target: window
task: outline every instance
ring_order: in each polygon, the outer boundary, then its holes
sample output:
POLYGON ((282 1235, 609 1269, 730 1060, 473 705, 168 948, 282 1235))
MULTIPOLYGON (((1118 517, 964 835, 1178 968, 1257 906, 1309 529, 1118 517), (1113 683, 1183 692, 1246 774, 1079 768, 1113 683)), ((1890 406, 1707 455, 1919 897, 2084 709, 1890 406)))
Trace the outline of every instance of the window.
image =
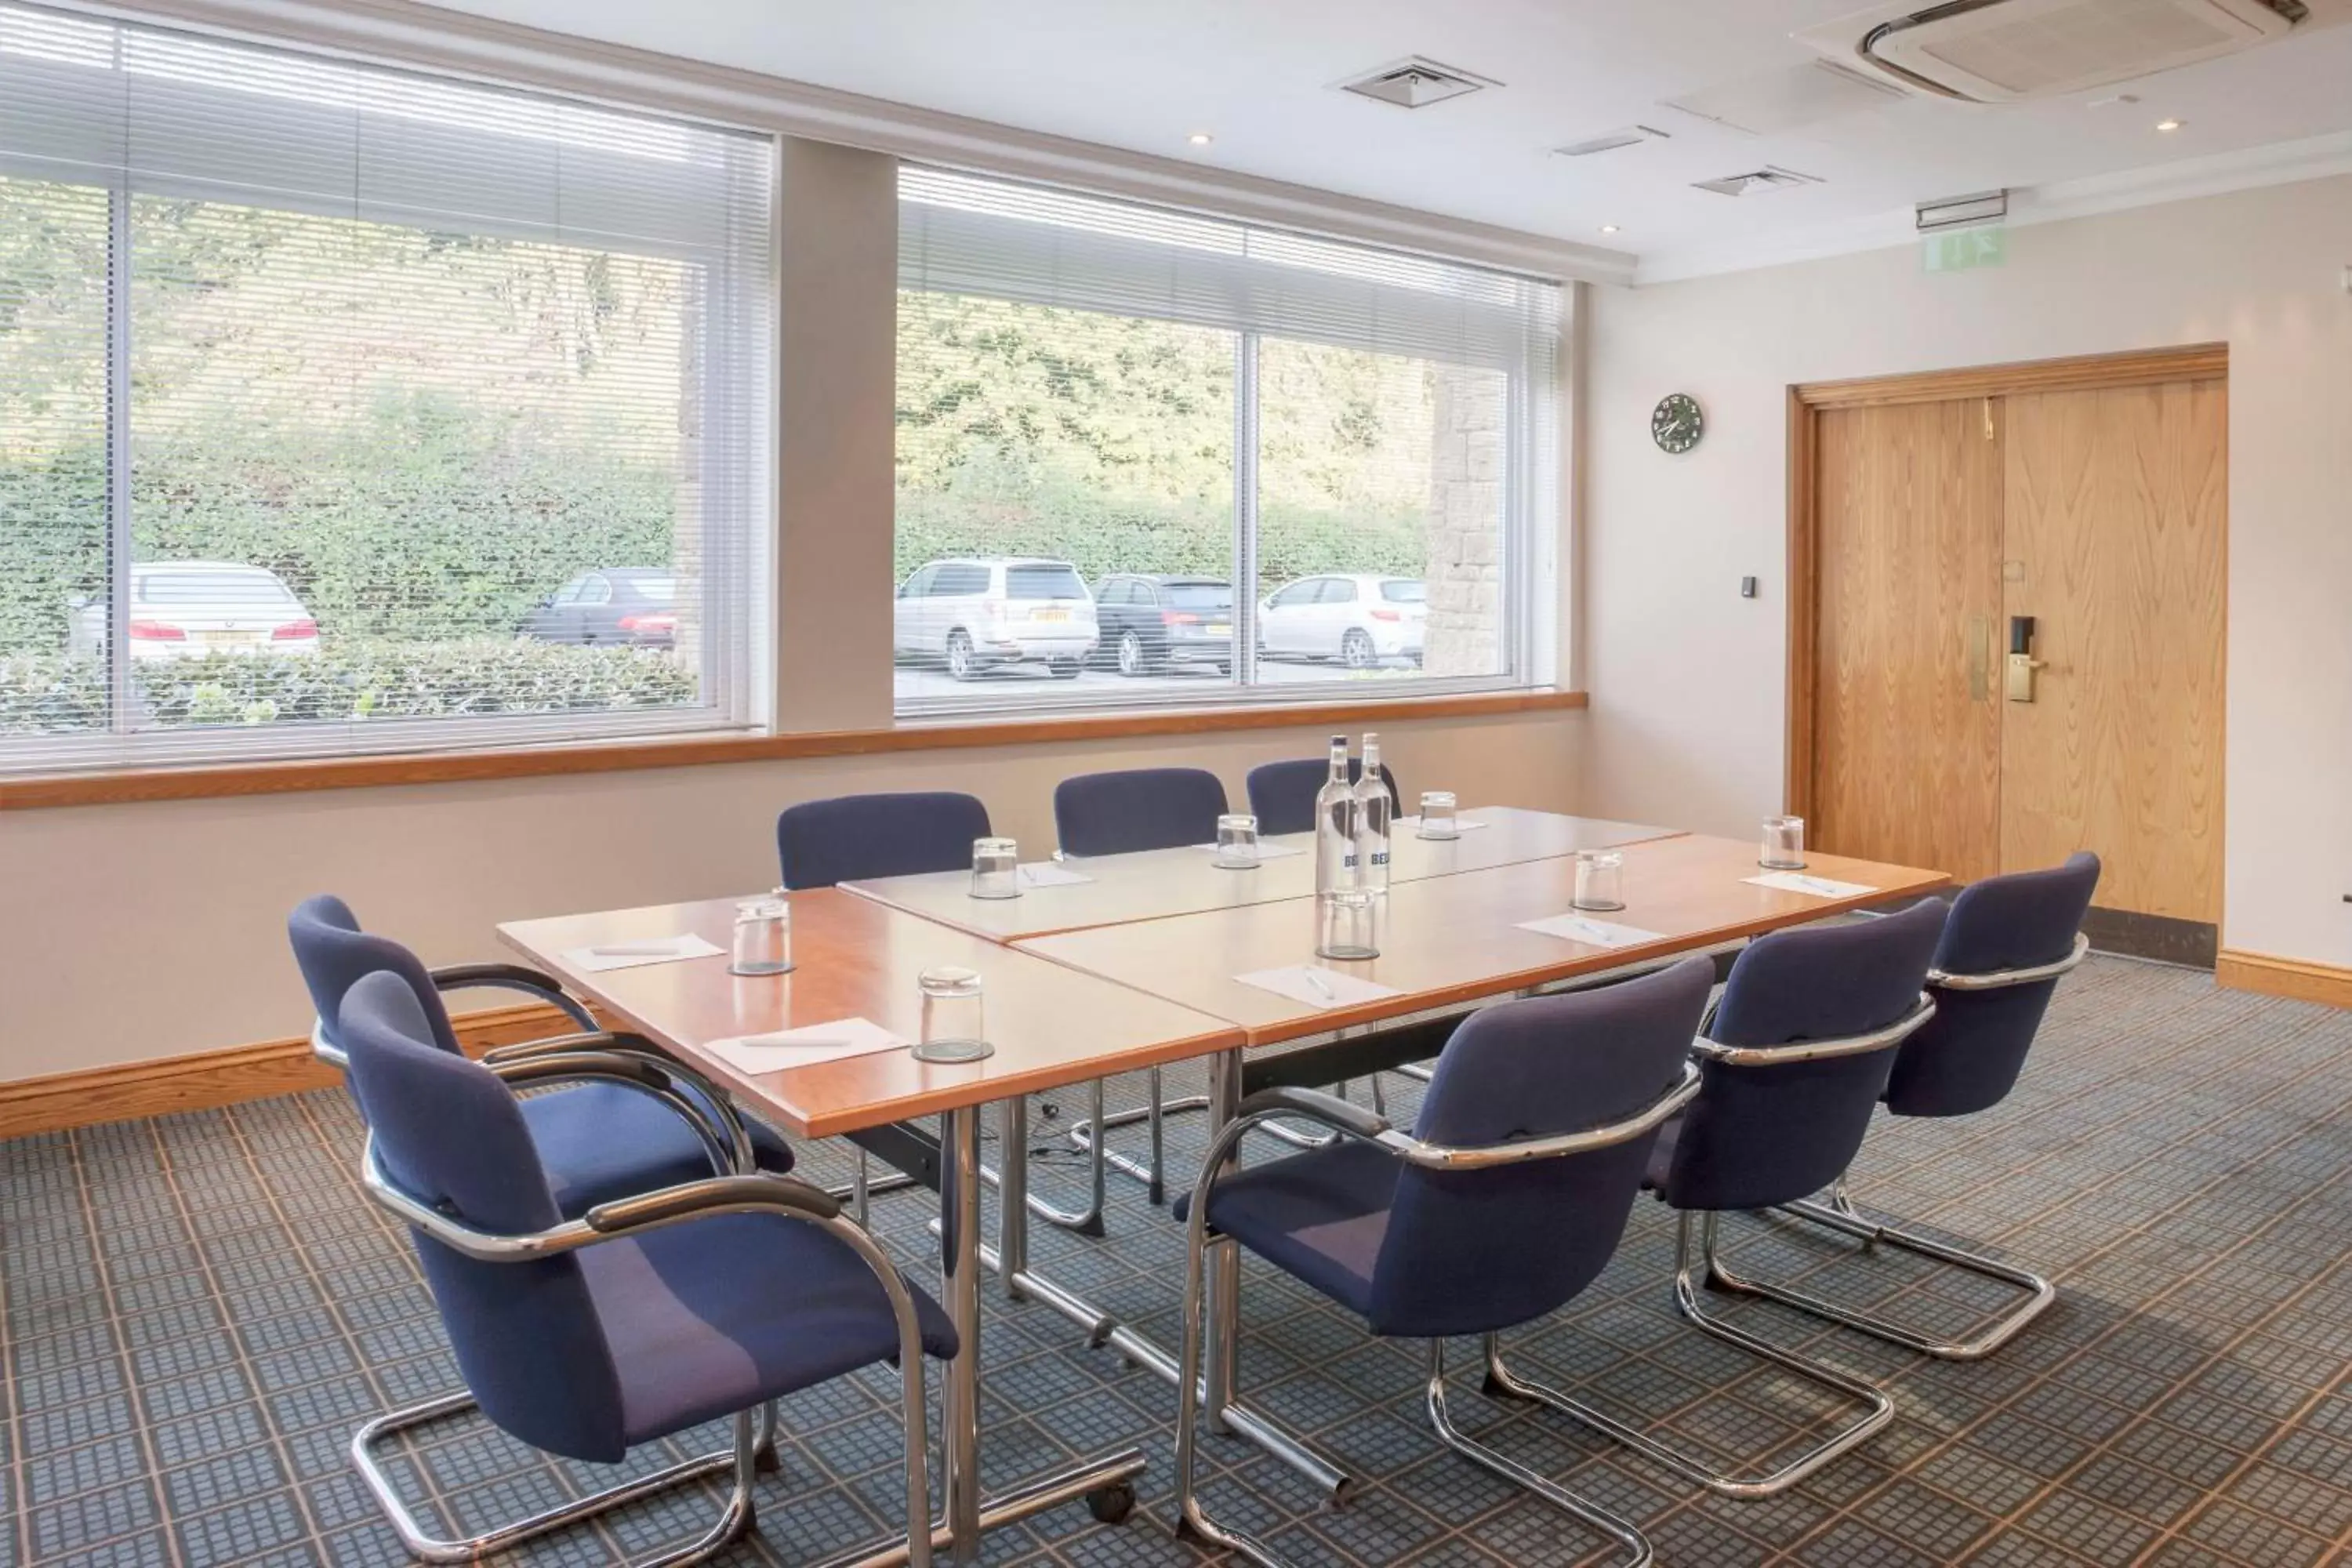
POLYGON ((1100 595, 1046 623, 898 609, 897 706, 909 716, 1049 705, 1292 700, 1339 683, 1379 683, 1401 694, 1493 689, 1533 680, 1532 637, 1557 529, 1557 368, 1564 304, 1559 285, 1224 221, 912 166, 901 171, 896 552, 902 576, 938 560, 1063 561, 1100 595), (1157 602, 1183 637, 1141 639, 1136 610, 1157 602), (1155 598, 1152 580, 1189 579, 1155 598))
POLYGON ((461 82, 0 3, 0 769, 48 769, 496 745, 748 723, 765 611, 757 588, 769 494, 772 141, 461 82))

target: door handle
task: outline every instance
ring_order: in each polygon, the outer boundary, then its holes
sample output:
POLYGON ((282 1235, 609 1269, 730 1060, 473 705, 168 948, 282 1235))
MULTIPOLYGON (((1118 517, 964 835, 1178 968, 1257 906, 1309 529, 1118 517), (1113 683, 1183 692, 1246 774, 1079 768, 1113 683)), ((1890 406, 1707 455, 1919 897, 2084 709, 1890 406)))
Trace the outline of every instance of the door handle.
POLYGON ((2044 661, 2033 657, 2032 649, 2035 635, 2035 618, 2029 616, 2012 616, 2010 619, 2010 649, 2006 662, 2005 694, 2009 701, 2029 703, 2035 701, 2035 672, 2044 667, 2044 661))

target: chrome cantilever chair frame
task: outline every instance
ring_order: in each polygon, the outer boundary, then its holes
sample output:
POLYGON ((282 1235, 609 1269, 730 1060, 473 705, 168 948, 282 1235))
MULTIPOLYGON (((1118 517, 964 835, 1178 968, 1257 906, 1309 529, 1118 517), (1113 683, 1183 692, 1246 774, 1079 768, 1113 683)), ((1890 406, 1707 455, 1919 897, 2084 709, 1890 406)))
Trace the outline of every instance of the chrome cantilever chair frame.
MULTIPOLYGON (((1902 1222, 1874 1218, 1854 1206, 1843 1176, 1832 1188, 1826 1203, 1807 1199, 1781 1206, 1780 1211, 1861 1241, 1866 1252, 1882 1244, 2025 1290, 2025 1300, 1966 1339, 1942 1340, 1885 1317, 1853 1310, 1790 1287, 1737 1274, 1708 1247, 1707 1260, 1710 1281, 1727 1291, 1770 1300, 1937 1359, 1965 1362, 1985 1358, 2015 1337, 2056 1300, 2057 1287, 2044 1276, 1902 1227, 1902 1222)), ((2056 980, 2078 967, 2088 952, 2089 938, 2078 932, 2069 956, 2049 963, 2021 969, 1969 974, 1929 972, 1930 991, 1980 992, 2056 980)))
MULTIPOLYGON (((1680 1314, 1704 1333, 1780 1365, 1792 1373, 1867 1406, 1864 1415, 1777 1469, 1757 1477, 1713 1469, 1583 1401, 1519 1376, 1504 1364, 1491 1338, 1486 1346, 1487 1391, 1530 1400, 1561 1412, 1720 1495, 1748 1500, 1780 1494, 1868 1439, 1894 1419, 1895 1404, 1878 1386, 1787 1351, 1703 1310, 1699 1279, 1691 1250, 1696 1230, 1706 1269, 1715 1270, 1717 1214, 1711 1211, 1677 1211, 1675 1304, 1680 1314)), ((1707 1059, 1738 1066, 1771 1066, 1876 1051, 1897 1044, 1934 1016, 1934 1001, 1923 992, 1913 1010, 1893 1025, 1864 1035, 1769 1047, 1727 1047, 1704 1038, 1694 1040, 1694 1052, 1707 1059)))
MULTIPOLYGON (((1208 1237, 1207 1213, 1213 1188, 1244 1136, 1278 1116, 1304 1119, 1379 1149, 1402 1163, 1436 1172, 1465 1172, 1589 1152, 1653 1132, 1696 1096, 1701 1081, 1696 1067, 1686 1063, 1675 1087, 1631 1118, 1599 1128, 1508 1143, 1466 1148, 1432 1144, 1395 1130, 1383 1119, 1329 1095, 1297 1089, 1268 1089, 1250 1097, 1209 1148, 1189 1211, 1175 1479, 1178 1529, 1266 1568, 1287 1568, 1286 1562, 1256 1539, 1215 1522, 1204 1513, 1193 1484, 1204 1326, 1213 1336, 1219 1325, 1204 1321, 1204 1271, 1209 1247, 1223 1248, 1223 1268, 1231 1273, 1237 1244, 1229 1238, 1208 1237)), ((1643 1568, 1654 1561, 1651 1545, 1637 1527, 1458 1430, 1447 1409, 1442 1341, 1431 1341, 1425 1397, 1433 1429, 1446 1446, 1609 1535, 1631 1552, 1624 1568, 1643 1568)), ((1490 1367, 1498 1364, 1497 1334, 1485 1336, 1490 1367)))
MULTIPOLYGON (((842 1217, 838 1198, 803 1182, 747 1169, 598 1205, 578 1219, 530 1234, 499 1234, 469 1227, 402 1190, 383 1169, 371 1135, 362 1164, 365 1195, 393 1217, 470 1258, 495 1263, 530 1261, 717 1215, 767 1213, 816 1226, 849 1247, 881 1283, 897 1323, 905 1426, 907 1536, 903 1551, 888 1540, 828 1559, 829 1565, 893 1560, 929 1568, 937 1524, 929 1517, 928 1413, 919 1323, 903 1278, 864 1228, 842 1217)), ((731 1471, 731 1489, 718 1521, 693 1542, 632 1563, 631 1568, 678 1568, 707 1561, 723 1550, 754 1521, 753 1489, 761 1451, 773 1441, 774 1404, 761 1406, 765 1433, 756 1433, 753 1410, 735 1413, 731 1444, 468 1538, 447 1540, 429 1535, 405 1504, 373 1451, 386 1437, 477 1408, 473 1394, 459 1391, 388 1412, 361 1426, 350 1447, 352 1462, 410 1553, 430 1563, 470 1563, 662 1490, 721 1471, 731 1471)), ((655 1092, 688 1121, 714 1150, 724 1146, 728 1135, 689 1100, 652 1082, 653 1075, 673 1072, 669 1065, 626 1050, 549 1050, 493 1068, 509 1084, 595 1080, 622 1083, 655 1092)))

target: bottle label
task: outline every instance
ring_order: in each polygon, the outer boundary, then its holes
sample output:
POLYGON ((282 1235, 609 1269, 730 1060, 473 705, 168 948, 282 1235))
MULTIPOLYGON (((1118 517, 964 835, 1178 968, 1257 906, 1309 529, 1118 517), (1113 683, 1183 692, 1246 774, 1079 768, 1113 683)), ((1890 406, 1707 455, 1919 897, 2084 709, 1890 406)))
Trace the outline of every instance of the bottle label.
POLYGON ((1390 853, 1385 849, 1376 849, 1371 856, 1371 864, 1377 867, 1387 867, 1390 863, 1390 853))

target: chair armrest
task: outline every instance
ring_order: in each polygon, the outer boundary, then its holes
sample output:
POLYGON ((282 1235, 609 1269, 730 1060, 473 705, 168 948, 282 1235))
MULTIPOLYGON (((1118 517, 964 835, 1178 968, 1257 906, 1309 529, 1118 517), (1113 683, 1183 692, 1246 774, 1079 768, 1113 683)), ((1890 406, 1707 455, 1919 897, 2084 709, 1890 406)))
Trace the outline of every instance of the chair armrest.
POLYGON ((607 1235, 647 1228, 704 1215, 784 1209, 816 1219, 832 1220, 840 1215, 844 1205, 823 1189, 782 1174, 761 1173, 719 1176, 612 1201, 591 1208, 583 1217, 592 1229, 607 1235))
POLYGON ((1924 1026, 1937 1011, 1933 999, 1924 991, 1919 994, 1912 1009, 1894 1023, 1862 1035, 1797 1041, 1769 1046, 1729 1046, 1702 1037, 1693 1040, 1693 1053, 1709 1061, 1731 1066, 1765 1067, 1873 1052, 1898 1043, 1924 1026))
POLYGON ((545 973, 521 965, 503 963, 479 963, 444 966, 428 971, 428 977, 440 992, 478 988, 508 989, 535 995, 559 1008, 584 1031, 595 1031, 600 1026, 584 1005, 566 993, 560 981, 545 973))
POLYGON ((1277 1110, 1292 1112, 1367 1141, 1376 1140, 1391 1127, 1385 1118, 1333 1094, 1303 1087, 1276 1086, 1256 1091, 1244 1100, 1236 1109, 1236 1119, 1277 1110))
POLYGON ((1974 973, 1956 973, 1931 969, 1927 979, 1930 988, 1955 991, 1993 990, 2054 980, 2076 968, 2085 958, 2090 946, 2088 936, 2077 931, 2069 955, 2052 963, 2018 969, 1974 973))

